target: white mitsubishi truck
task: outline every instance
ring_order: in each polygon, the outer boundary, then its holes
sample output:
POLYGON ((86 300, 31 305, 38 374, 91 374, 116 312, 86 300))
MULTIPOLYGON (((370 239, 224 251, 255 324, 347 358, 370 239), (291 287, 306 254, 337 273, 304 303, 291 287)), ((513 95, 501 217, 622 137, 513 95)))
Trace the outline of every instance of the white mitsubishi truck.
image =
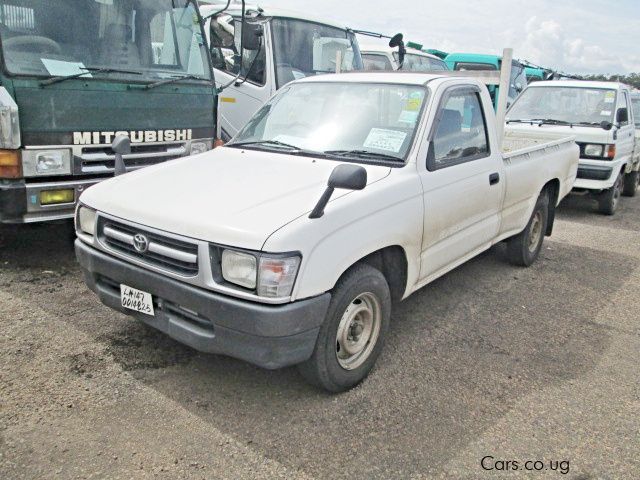
POLYGON ((640 158, 634 157, 635 137, 635 127, 629 87, 623 84, 612 82, 573 81, 548 81, 536 82, 527 88, 512 105, 507 114, 507 131, 517 134, 552 135, 574 135, 581 151, 578 176, 575 186, 576 191, 588 193, 598 201, 599 211, 607 215, 613 215, 618 207, 621 195, 634 196, 639 184, 640 158))
POLYGON ((500 241, 506 241, 506 257, 515 264, 528 267, 538 258, 545 235, 551 235, 556 205, 574 186, 580 153, 573 139, 509 135, 501 142, 490 97, 481 81, 454 75, 387 73, 356 73, 311 77, 290 83, 266 103, 226 147, 119 176, 86 190, 77 213, 76 253, 88 285, 105 305, 138 319, 197 350, 236 357, 268 369, 297 365, 307 380, 332 392, 347 390, 365 378, 379 356, 391 320, 391 306, 500 241))

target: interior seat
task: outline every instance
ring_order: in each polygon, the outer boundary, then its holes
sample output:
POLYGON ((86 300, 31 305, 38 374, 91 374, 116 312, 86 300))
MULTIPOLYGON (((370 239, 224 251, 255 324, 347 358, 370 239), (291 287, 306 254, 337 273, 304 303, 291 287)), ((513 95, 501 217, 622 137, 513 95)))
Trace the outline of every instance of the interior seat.
POLYGON ((132 40, 132 29, 128 25, 112 23, 107 26, 102 43, 100 58, 100 63, 104 66, 126 68, 135 68, 140 66, 140 56, 136 45, 132 40))

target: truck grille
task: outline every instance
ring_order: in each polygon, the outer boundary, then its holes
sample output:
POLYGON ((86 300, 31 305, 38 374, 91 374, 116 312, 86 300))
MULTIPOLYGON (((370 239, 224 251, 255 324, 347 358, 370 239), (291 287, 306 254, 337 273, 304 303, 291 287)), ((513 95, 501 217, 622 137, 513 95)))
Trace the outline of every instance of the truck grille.
MULTIPOLYGON (((182 157, 187 154, 187 146, 183 143, 174 143, 176 144, 138 145, 132 145, 130 154, 122 156, 128 171, 147 166, 182 157)), ((80 159, 80 165, 81 173, 102 173, 113 172, 115 167, 115 155, 110 146, 88 146, 82 148, 80 159)))
POLYGON ((162 235, 129 225, 100 217, 98 225, 99 238, 100 242, 110 249, 148 264, 184 276, 197 276, 199 270, 198 261, 198 245, 162 235))

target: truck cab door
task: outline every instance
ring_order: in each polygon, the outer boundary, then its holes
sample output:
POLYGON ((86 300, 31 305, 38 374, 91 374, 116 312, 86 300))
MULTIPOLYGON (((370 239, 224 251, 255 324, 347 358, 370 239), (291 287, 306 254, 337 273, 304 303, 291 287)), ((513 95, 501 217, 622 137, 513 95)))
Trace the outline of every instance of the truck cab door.
POLYGON ((421 260, 421 280, 425 281, 443 273, 490 246, 498 233, 500 225, 500 211, 502 203, 504 186, 504 169, 501 152, 491 143, 495 135, 491 135, 487 121, 487 112, 483 108, 482 97, 490 105, 489 93, 482 94, 477 86, 457 86, 446 89, 440 101, 429 136, 429 149, 425 167, 420 174, 423 187, 424 215, 424 229, 421 260))
POLYGON ((630 171, 633 160, 635 145, 635 125, 634 125, 630 99, 628 91, 625 90, 619 95, 618 106, 616 113, 616 122, 618 125, 616 151, 617 149, 617 154, 628 162, 628 166, 626 171, 630 171), (621 121, 617 118, 623 108, 627 110, 627 119, 621 121))
POLYGON ((213 19, 209 21, 209 35, 212 40, 210 45, 217 88, 227 86, 219 96, 219 120, 222 140, 227 141, 238 133, 256 112, 275 92, 275 82, 273 68, 272 51, 268 23, 263 24, 264 32, 260 41, 260 47, 255 50, 244 50, 242 63, 239 58, 240 46, 240 33, 235 33, 233 43, 227 43, 226 47, 215 46, 215 39, 232 32, 241 32, 241 21, 234 18, 225 23, 221 20, 213 19), (234 81, 241 69, 240 76, 234 81))

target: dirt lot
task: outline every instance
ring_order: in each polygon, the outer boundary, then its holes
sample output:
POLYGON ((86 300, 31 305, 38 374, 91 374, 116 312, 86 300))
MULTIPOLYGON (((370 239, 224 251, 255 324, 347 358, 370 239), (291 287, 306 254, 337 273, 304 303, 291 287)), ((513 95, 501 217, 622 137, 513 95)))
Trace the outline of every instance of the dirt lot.
POLYGON ((371 376, 360 387, 339 396, 329 396, 306 385, 294 368, 271 372, 228 358, 197 353, 128 318, 104 308, 84 286, 74 259, 69 225, 0 228, 0 479, 67 478, 515 478, 640 479, 640 321, 637 300, 640 287, 640 197, 626 200, 615 218, 600 217, 585 200, 572 198, 562 205, 555 235, 546 243, 540 261, 528 270, 506 265, 500 245, 431 285, 401 304, 393 314, 391 333, 383 355, 371 376))

